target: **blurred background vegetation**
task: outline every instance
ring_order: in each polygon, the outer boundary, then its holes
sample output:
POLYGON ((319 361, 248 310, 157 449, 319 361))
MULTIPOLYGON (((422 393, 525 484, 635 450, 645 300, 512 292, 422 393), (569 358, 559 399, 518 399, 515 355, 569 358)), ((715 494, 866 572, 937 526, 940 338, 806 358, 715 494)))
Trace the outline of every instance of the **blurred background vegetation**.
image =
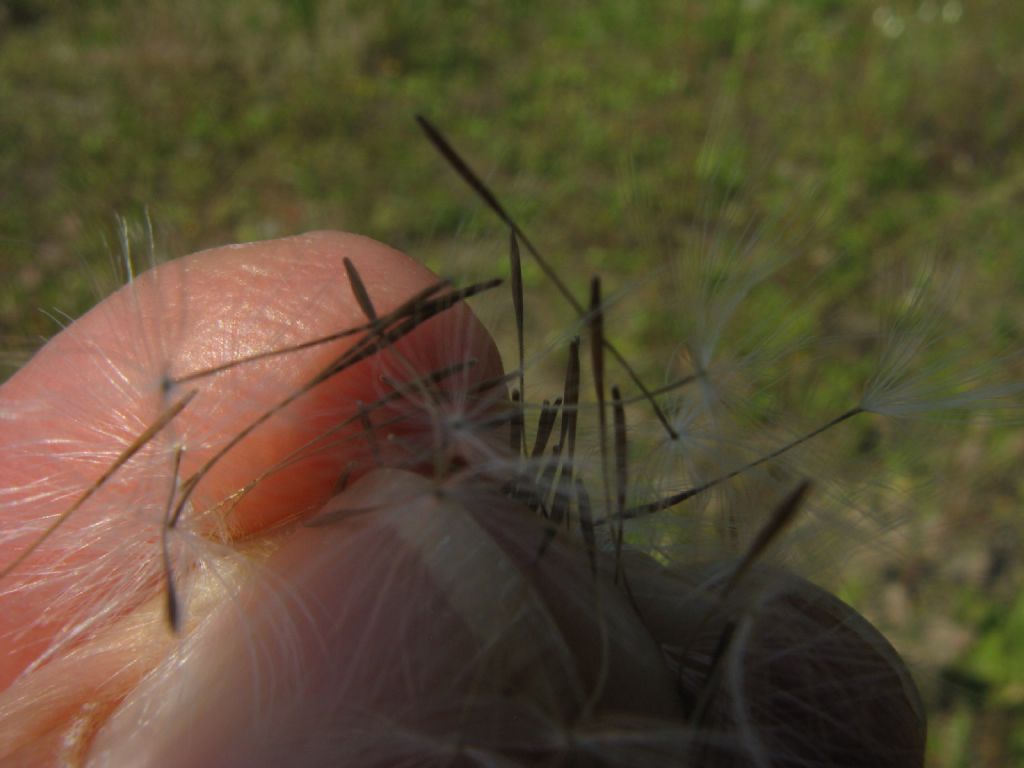
MULTIPOLYGON (((771 249, 790 249, 793 262, 769 294, 811 329, 834 335, 863 329, 891 266, 922 255, 958 265, 963 284, 948 319, 986 350, 1019 349, 1024 341, 1024 215, 1024 4, 999 0, 899 0, 880 2, 733 0, 419 0, 247 0, 231 3, 100 0, 0 0, 0 330, 12 365, 57 327, 47 312, 75 316, 95 301, 117 239, 116 214, 138 223, 149 210, 163 248, 172 253, 325 227, 361 232, 408 251, 443 273, 502 271, 502 231, 424 142, 411 117, 420 111, 439 123, 501 193, 532 238, 554 256, 581 296, 589 272, 599 269, 614 291, 657 271, 709 225, 739 234, 765 232, 771 249)), ((930 766, 1024 766, 1024 602, 1021 571, 1021 430, 979 419, 939 431, 927 451, 878 453, 881 471, 929 490, 891 553, 846 585, 844 593, 887 630, 914 665, 932 710, 930 766)), ((671 341, 670 299, 662 297, 618 318, 614 332, 646 371, 660 376, 671 341)), ((806 408, 824 410, 866 369, 852 356, 846 373, 818 382, 806 408)), ((885 435, 869 424, 848 437, 863 452, 885 435)), ((541 291, 541 275, 527 271, 527 289, 541 291)), ((560 323, 540 306, 535 323, 560 323)))

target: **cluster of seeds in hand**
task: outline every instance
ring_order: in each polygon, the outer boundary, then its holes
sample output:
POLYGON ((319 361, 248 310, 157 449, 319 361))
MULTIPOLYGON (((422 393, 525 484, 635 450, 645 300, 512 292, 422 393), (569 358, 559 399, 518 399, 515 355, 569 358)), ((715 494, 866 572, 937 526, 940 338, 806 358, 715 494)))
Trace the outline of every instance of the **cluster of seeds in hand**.
MULTIPOLYGON (((647 385, 608 333, 601 279, 592 278, 588 300, 580 299, 465 160, 429 120, 418 118, 421 129, 446 161, 502 222, 508 233, 509 279, 516 332, 515 366, 506 375, 464 385, 477 360, 468 359, 423 373, 395 347, 399 341, 460 303, 504 284, 497 278, 459 288, 441 279, 385 313, 379 311, 356 266, 346 258, 347 281, 365 322, 316 339, 261 352, 163 381, 166 406, 83 493, 0 573, 0 580, 14 572, 120 471, 191 407, 205 380, 236 367, 288 356, 345 339, 352 344, 280 401, 260 413, 184 477, 180 470, 187 446, 176 447, 160 539, 166 618, 174 632, 183 633, 184 604, 178 588, 182 566, 171 553, 171 538, 191 512, 194 493, 211 471, 254 431, 325 382, 353 367, 387 357, 377 400, 355 404, 351 414, 222 500, 216 513, 225 516, 252 490, 280 469, 340 439, 364 441, 365 449, 338 481, 338 492, 375 467, 384 466, 426 474, 439 497, 486 484, 493 497, 518 506, 538 524, 530 569, 544 561, 553 546, 567 546, 577 552, 593 584, 607 585, 628 602, 636 621, 656 643, 682 713, 664 754, 684 755, 696 765, 920 765, 926 728, 922 706, 906 667, 882 635, 839 599, 770 561, 770 552, 797 524, 815 488, 810 478, 787 475, 785 492, 763 499, 753 530, 734 542, 728 557, 682 563, 634 543, 631 526, 669 514, 682 515, 718 489, 774 464, 846 421, 872 413, 900 417, 927 411, 1001 406, 1020 395, 1021 385, 980 383, 974 372, 930 379, 914 362, 930 342, 918 295, 881 353, 879 369, 859 400, 818 425, 748 459, 720 465, 689 486, 640 493, 632 475, 634 420, 654 427, 665 450, 684 453, 686 436, 668 401, 714 374, 702 366, 656 389, 647 385), (537 405, 528 400, 522 259, 530 257, 576 316, 583 332, 567 344, 562 388, 537 405), (594 440, 587 457, 581 447, 584 420, 594 440), (472 432, 475 449, 460 438, 472 432)), ((375 509, 330 506, 301 522, 307 526, 330 526, 375 509)), ((584 727, 601 695, 576 712, 566 728, 584 727)), ((596 672, 597 689, 610 673, 602 667, 596 672)), ((665 725, 650 724, 651 739, 665 725)))

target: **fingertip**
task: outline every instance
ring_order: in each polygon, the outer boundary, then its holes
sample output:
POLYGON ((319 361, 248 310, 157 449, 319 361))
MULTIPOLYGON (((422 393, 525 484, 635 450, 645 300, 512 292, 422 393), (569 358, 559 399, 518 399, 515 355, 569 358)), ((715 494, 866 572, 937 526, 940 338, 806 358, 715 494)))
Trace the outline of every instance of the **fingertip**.
MULTIPOLYGON (((90 488, 119 455, 187 390, 198 389, 196 399, 62 525, 13 577, 0 598, 0 685, 5 685, 42 654, 95 629, 94 620, 101 610, 113 619, 149 597, 163 582, 157 542, 174 480, 172 454, 182 451, 179 484, 198 471, 202 473, 179 527, 192 535, 186 558, 204 538, 234 539, 250 536, 319 508, 346 478, 364 470, 376 460, 361 433, 367 425, 352 416, 381 396, 380 368, 370 360, 307 386, 362 336, 355 335, 234 366, 194 381, 168 386, 194 372, 239 361, 254 354, 290 348, 367 322, 352 293, 343 261, 352 261, 379 313, 386 313, 438 280, 429 270, 397 251, 363 236, 322 230, 284 239, 214 248, 169 262, 141 275, 56 336, 0 390, 3 438, 9 451, 0 473, 5 520, 0 545, 0 566, 12 561, 90 488)), ((418 327, 398 344, 418 375, 470 355, 484 361, 459 386, 500 374, 500 361, 491 339, 465 306, 459 305, 418 327)))

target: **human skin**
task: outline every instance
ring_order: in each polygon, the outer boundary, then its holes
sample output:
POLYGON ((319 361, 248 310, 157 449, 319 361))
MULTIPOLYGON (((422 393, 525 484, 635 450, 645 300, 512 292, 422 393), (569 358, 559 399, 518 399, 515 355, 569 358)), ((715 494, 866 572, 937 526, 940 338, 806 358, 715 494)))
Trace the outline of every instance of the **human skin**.
POLYGON ((847 605, 784 570, 759 565, 726 602, 721 599, 733 562, 665 565, 637 552, 597 554, 596 572, 580 542, 552 529, 505 487, 521 466, 508 450, 504 391, 501 362, 492 340, 465 305, 457 304, 361 362, 327 378, 319 374, 361 339, 376 339, 366 314, 382 317, 437 282, 431 272, 390 248, 354 235, 324 232, 194 254, 142 275, 58 335, 0 390, 0 509, 0 765, 170 766, 635 765, 746 765, 763 757, 775 765, 920 766, 926 737, 923 711, 907 670, 885 639, 847 605), (719 674, 707 668, 729 630, 734 636, 719 674), (361 332, 297 351, 294 346, 361 325, 361 332), (352 290, 352 273, 364 283, 371 307, 352 290), (102 484, 97 483, 134 446, 139 449, 102 484), (236 363, 213 375, 188 375, 227 363, 236 363), (190 489, 175 526, 167 521, 190 489), (422 378, 446 369, 452 374, 428 383, 422 378), (240 362, 273 349, 283 354, 240 362))
POLYGON ((352 234, 312 233, 298 238, 213 249, 147 272, 58 335, 0 390, 0 429, 6 453, 0 476, 2 506, 0 628, 0 751, 4 765, 354 765, 399 764, 413 753, 447 763, 467 749, 541 755, 567 723, 626 712, 656 721, 679 719, 679 705, 655 644, 616 589, 590 575, 581 553, 556 535, 539 565, 532 560, 548 534, 526 510, 502 499, 484 479, 457 480, 458 467, 498 455, 503 433, 486 423, 464 440, 443 441, 451 470, 427 460, 445 407, 502 371, 494 343, 463 304, 427 322, 383 353, 306 390, 305 385, 360 337, 351 337, 169 385, 190 373, 367 323, 345 273, 344 258, 353 263, 379 316, 436 282, 433 274, 395 250, 352 234), (160 553, 171 490, 263 414, 269 416, 202 476, 169 539, 171 577, 160 553), (372 438, 360 410, 391 391, 391 379, 409 381, 468 359, 474 363, 431 390, 425 387, 370 416, 372 438), (194 398, 78 509, 73 506, 134 441, 186 397, 194 398), (332 429, 329 445, 287 461, 296 450, 332 429), (327 504, 341 520, 316 527, 305 526, 327 504), (168 623, 168 584, 183 618, 176 632, 168 623), (75 510, 50 533, 46 529, 71 508, 75 510))

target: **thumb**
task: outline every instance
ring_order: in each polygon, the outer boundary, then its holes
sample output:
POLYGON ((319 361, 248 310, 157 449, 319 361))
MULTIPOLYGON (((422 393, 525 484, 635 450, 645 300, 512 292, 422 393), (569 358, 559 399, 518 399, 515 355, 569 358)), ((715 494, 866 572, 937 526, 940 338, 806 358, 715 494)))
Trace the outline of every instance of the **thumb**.
POLYGON ((96 738, 91 757, 95 765, 337 766, 493 764, 514 755, 536 765, 570 752, 569 735, 591 710, 606 716, 625 712, 669 727, 682 716, 658 649, 610 583, 594 582, 580 554, 556 538, 539 561, 535 558, 545 531, 525 509, 480 489, 442 485, 402 470, 377 470, 346 490, 332 508, 351 515, 332 525, 297 531, 248 583, 237 601, 221 609, 129 696, 96 738), (598 621, 607 631, 607 645, 600 649, 598 621))
MULTIPOLYGON (((0 754, 58 733, 88 700, 115 701, 157 658, 115 670, 96 664, 71 676, 56 673, 60 660, 103 646, 107 663, 118 666, 126 655, 106 644, 114 627, 153 602, 165 584, 159 541, 164 528, 176 457, 181 448, 180 478, 197 472, 255 422, 264 419, 204 474, 193 492, 172 544, 178 571, 184 576, 251 538, 316 509, 334 493, 343 477, 359 475, 380 455, 359 438, 367 421, 356 419, 361 405, 380 399, 385 380, 410 381, 456 362, 477 362, 447 386, 466 390, 502 372, 494 344, 463 304, 419 325, 383 355, 375 355, 307 390, 308 383, 367 334, 349 336, 311 348, 232 367, 194 382, 179 383, 189 375, 271 349, 281 349, 366 323, 365 312, 354 299, 344 261, 350 258, 381 316, 437 282, 430 272, 390 248, 357 236, 315 232, 298 238, 215 249, 172 262, 141 276, 57 336, 0 390, 0 432, 7 451, 0 475, 3 514, 0 535, 0 691, 0 754), (198 392, 186 408, 100 488, 96 482, 169 407, 194 388, 198 392), (332 438, 310 450, 303 447, 330 430, 332 438)), ((395 448, 402 463, 414 463, 425 446, 406 436, 395 448)), ((403 406, 400 401, 382 421, 396 422, 403 406)), ((166 648, 166 643, 144 640, 144 649, 166 648)), ((166 639, 167 629, 156 624, 153 637, 166 639)))

